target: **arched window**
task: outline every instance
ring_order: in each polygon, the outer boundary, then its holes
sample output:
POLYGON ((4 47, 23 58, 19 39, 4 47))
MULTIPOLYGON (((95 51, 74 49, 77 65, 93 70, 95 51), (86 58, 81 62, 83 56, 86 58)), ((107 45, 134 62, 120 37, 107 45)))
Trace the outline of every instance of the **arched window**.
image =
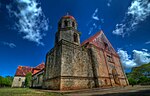
POLYGON ((64 26, 67 27, 68 25, 68 21, 66 19, 64 22, 64 26))
POLYGON ((21 78, 19 78, 18 81, 21 81, 21 78))
POLYGON ((76 37, 78 37, 76 33, 74 33, 74 42, 78 42, 78 38, 76 37))
POLYGON ((104 47, 107 51, 108 49, 108 45, 105 41, 104 43, 104 47))
POLYGON ((75 23, 73 21, 72 23, 72 27, 75 27, 75 23))

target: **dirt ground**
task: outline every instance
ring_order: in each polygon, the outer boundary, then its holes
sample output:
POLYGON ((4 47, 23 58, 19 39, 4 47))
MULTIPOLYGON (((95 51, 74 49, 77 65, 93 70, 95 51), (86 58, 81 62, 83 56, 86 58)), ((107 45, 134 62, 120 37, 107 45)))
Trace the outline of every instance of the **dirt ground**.
POLYGON ((115 88, 111 88, 107 89, 109 88, 104 88, 102 89, 103 88, 88 89, 80 90, 76 90, 67 92, 63 91, 65 92, 61 92, 65 95, 70 96, 150 96, 150 85, 146 86, 143 86, 138 85, 134 86, 133 87, 131 86, 123 87, 119 88, 121 87, 115 88))

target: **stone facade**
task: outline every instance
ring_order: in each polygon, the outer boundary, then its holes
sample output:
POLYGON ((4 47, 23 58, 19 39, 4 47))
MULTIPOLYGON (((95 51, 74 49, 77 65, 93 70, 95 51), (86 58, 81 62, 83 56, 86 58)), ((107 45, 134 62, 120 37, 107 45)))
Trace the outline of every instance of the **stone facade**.
POLYGON ((53 48, 47 53, 46 58, 46 63, 45 67, 43 84, 43 88, 50 89, 61 90, 82 89, 101 87, 128 86, 128 82, 125 74, 124 73, 118 54, 117 54, 112 46, 102 31, 98 32, 98 33, 86 40, 81 44, 80 43, 80 34, 77 30, 77 24, 74 18, 74 17, 68 15, 63 17, 62 17, 58 25, 58 32, 56 32, 55 45, 55 47, 53 48))
POLYGON ((88 53, 88 50, 83 48, 80 46, 73 44, 69 42, 65 41, 62 40, 62 52, 61 56, 62 54, 61 69, 61 84, 60 86, 61 90, 70 89, 88 88, 90 88, 94 86, 94 83, 92 79, 93 77, 92 67, 91 60, 88 53))

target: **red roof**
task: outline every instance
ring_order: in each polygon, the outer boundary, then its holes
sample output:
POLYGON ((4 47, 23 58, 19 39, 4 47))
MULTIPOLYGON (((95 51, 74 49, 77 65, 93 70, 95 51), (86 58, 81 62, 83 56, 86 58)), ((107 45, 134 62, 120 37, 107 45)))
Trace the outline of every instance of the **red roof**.
POLYGON ((92 42, 96 37, 102 33, 102 31, 97 32, 95 35, 94 35, 87 39, 83 42, 82 43, 81 45, 83 45, 89 42, 92 42))
POLYGON ((70 15, 67 15, 62 17, 63 18, 69 18, 75 20, 75 18, 74 17, 70 15))
POLYGON ((45 66, 44 62, 43 62, 34 68, 42 70, 42 69, 46 67, 45 66))
POLYGON ((24 76, 22 77, 26 76, 27 73, 31 72, 32 74, 36 74, 37 73, 45 68, 45 65, 43 61, 42 63, 35 67, 23 66, 18 66, 15 76, 24 76))
POLYGON ((39 72, 45 68, 45 65, 43 61, 42 63, 37 66, 34 68, 33 69, 32 73, 33 75, 39 72))
POLYGON ((33 75, 39 72, 41 70, 37 69, 33 69, 32 72, 33 75))
POLYGON ((105 44, 108 44, 109 47, 111 52, 115 54, 116 54, 116 52, 111 44, 105 35, 102 30, 98 32, 97 33, 86 40, 81 44, 82 46, 88 43, 92 44, 99 48, 105 49, 105 44))
POLYGON ((26 66, 18 66, 15 76, 26 76, 27 73, 32 72, 32 70, 33 68, 26 66))

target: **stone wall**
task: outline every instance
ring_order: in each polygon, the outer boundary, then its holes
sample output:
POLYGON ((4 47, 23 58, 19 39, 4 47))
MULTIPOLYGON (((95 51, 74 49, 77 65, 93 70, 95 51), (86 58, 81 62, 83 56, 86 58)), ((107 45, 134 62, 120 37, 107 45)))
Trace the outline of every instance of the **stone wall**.
POLYGON ((49 51, 46 57, 46 62, 44 75, 44 79, 43 88, 48 88, 48 89, 52 88, 59 89, 60 87, 60 80, 59 76, 60 77, 61 70, 60 66, 61 68, 61 48, 60 44, 57 44, 54 48, 50 50, 50 53, 49 51), (57 80, 55 80, 56 78, 57 80), (55 82, 57 81, 57 83, 55 82))
POLYGON ((56 33, 55 44, 56 44, 63 39, 64 40, 71 42, 75 44, 81 45, 80 44, 80 37, 79 32, 75 29, 73 28, 69 29, 65 28, 60 30, 56 33), (74 42, 74 34, 78 35, 77 36, 76 40, 77 38, 77 42, 74 42))
POLYGON ((17 76, 15 76, 13 80, 12 87, 24 87, 25 81, 25 77, 17 76))
POLYGON ((91 58, 93 65, 94 68, 93 68, 95 72, 94 71, 95 77, 95 82, 97 85, 97 87, 104 86, 127 86, 128 84, 128 82, 125 74, 124 73, 122 66, 120 62, 120 60, 118 56, 118 55, 112 53, 108 51, 97 47, 92 44, 89 44, 89 48, 91 51, 91 57, 93 58, 91 58), (116 74, 114 74, 111 72, 115 69, 116 70, 116 74), (119 83, 116 84, 116 77, 119 83))
POLYGON ((89 78, 85 77, 87 78, 79 77, 62 77, 61 80, 61 88, 59 89, 64 90, 70 90, 79 89, 83 89, 94 88, 95 87, 94 84, 93 78, 89 78))
POLYGON ((67 41, 63 40, 62 45, 62 56, 61 63, 62 61, 61 68, 61 90, 74 89, 78 89, 89 88, 94 87, 93 75, 93 71, 90 57, 87 49, 81 47, 81 46, 71 43, 67 41))
POLYGON ((81 46, 77 44, 72 43, 65 40, 61 40, 53 49, 48 52, 47 57, 44 78, 43 88, 53 89, 60 90, 79 89, 93 88, 97 87, 110 86, 123 86, 127 85, 127 82, 126 77, 122 69, 121 63, 120 63, 118 55, 112 53, 107 51, 108 50, 101 49, 92 44, 89 44, 88 47, 81 46), (113 73, 113 70, 115 70, 115 73, 113 73))

